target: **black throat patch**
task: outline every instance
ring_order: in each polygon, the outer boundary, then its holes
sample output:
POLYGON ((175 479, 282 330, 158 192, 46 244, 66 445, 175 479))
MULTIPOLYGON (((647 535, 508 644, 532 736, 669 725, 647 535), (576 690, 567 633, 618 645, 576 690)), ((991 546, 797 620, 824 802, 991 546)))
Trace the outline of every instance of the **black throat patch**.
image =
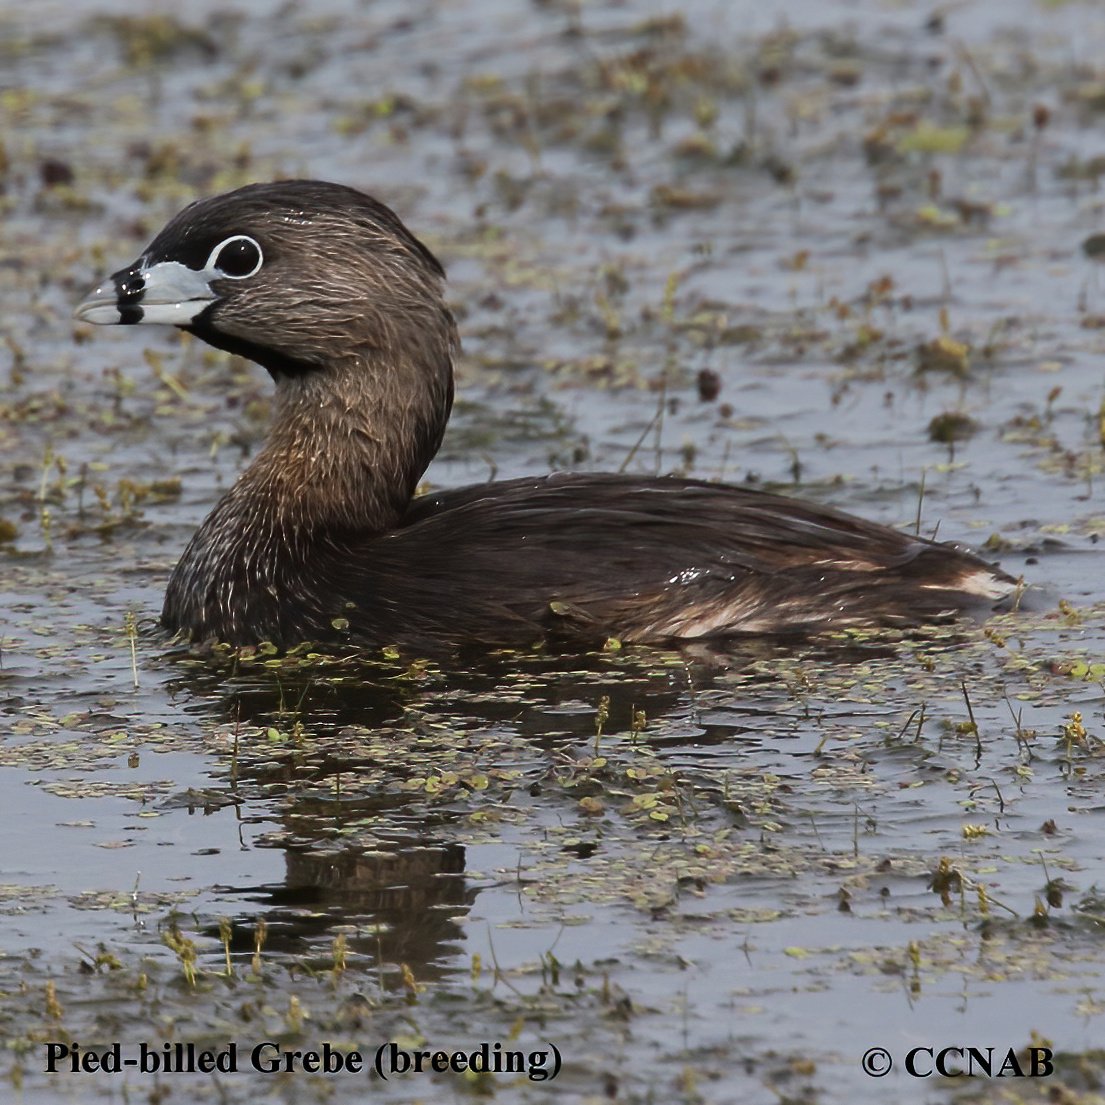
POLYGON ((324 366, 291 357, 276 349, 223 333, 214 325, 212 316, 218 303, 209 306, 189 324, 179 327, 214 347, 254 362, 265 368, 275 380, 281 377, 300 377, 319 370, 324 366))

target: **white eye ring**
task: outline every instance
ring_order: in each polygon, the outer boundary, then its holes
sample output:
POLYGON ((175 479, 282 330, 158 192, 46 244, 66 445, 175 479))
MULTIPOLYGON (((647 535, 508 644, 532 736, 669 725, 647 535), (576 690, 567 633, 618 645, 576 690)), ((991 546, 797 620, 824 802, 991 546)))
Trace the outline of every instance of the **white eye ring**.
POLYGON ((216 245, 207 260, 204 270, 225 278, 234 279, 245 279, 254 275, 262 267, 264 260, 263 251, 256 240, 246 235, 234 235, 216 245), (230 256, 226 260, 239 263, 251 261, 254 253, 256 260, 248 270, 233 271, 220 264, 224 250, 239 242, 245 244, 247 248, 243 251, 239 251, 237 256, 230 256))

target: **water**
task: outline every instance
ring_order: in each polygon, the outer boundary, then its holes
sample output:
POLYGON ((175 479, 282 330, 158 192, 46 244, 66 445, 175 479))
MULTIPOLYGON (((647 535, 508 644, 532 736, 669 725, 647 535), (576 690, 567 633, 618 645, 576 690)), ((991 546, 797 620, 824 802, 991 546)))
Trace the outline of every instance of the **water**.
POLYGON ((3 1011, 12 1093, 34 1101, 94 1101, 152 1089, 151 1075, 45 1075, 43 1041, 76 1039, 85 1047, 181 1040, 216 1048, 277 1038, 292 1048, 404 1046, 561 1048, 566 1067, 554 1082, 417 1074, 367 1085, 365 1075, 163 1075, 160 1084, 197 1100, 466 1100, 477 1089, 510 1101, 721 1102, 939 1100, 1001 1088, 910 1079, 900 1071, 911 1046, 1027 1047, 1036 1032, 1053 1042, 1057 1071, 1040 1092, 1100 1080, 1103 635, 1102 289, 1081 242, 1099 229, 1102 14, 1092 4, 972 3, 942 16, 923 4, 737 4, 555 3, 312 4, 189 7, 47 3, 0 12, 0 100, 5 106, 0 516, 15 532, 0 548, 3 1011), (341 180, 380 194, 445 260, 465 340, 457 413, 428 479, 439 486, 578 466, 747 480, 979 546, 1038 586, 1031 612, 912 639, 567 657, 501 656, 440 669, 379 663, 224 667, 167 653, 150 626, 178 551, 264 435, 269 395, 263 373, 166 332, 95 331, 71 322, 72 304, 104 274, 133 259, 165 219, 193 196, 287 172, 341 180), (944 336, 971 347, 964 371, 918 370, 921 348, 944 336), (950 411, 973 419, 974 433, 951 446, 931 438, 930 421, 950 411), (896 1071, 875 1081, 859 1065, 869 1047, 888 1048, 896 1071), (717 401, 699 399, 697 373, 719 375, 717 401))

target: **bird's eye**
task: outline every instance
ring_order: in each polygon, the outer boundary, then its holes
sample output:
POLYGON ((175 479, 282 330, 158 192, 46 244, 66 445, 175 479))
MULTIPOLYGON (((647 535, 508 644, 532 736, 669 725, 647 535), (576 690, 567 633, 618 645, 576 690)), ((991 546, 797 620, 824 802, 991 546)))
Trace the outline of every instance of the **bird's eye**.
POLYGON ((260 245, 253 239, 244 235, 238 235, 226 239, 214 248, 208 260, 206 268, 215 270, 224 276, 236 279, 242 279, 254 275, 263 265, 263 255, 260 245))

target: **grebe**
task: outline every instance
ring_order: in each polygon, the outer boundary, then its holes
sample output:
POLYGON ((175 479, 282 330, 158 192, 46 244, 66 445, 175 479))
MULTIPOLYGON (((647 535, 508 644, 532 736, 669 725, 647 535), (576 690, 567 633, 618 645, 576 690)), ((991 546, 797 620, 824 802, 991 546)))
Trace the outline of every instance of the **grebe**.
POLYGON ((100 324, 168 323, 265 367, 275 381, 275 416, 264 445, 193 536, 170 579, 162 616, 164 626, 194 640, 214 638, 233 645, 341 641, 428 649, 464 645, 527 647, 543 641, 673 642, 740 634, 814 633, 851 626, 913 625, 1011 595, 1016 581, 967 551, 904 533, 825 507, 755 490, 682 478, 577 473, 509 480, 414 497, 415 488, 441 442, 453 400, 453 363, 459 347, 456 324, 444 301, 444 269, 389 208, 355 189, 331 183, 301 180, 251 185, 191 204, 168 223, 137 261, 97 287, 76 309, 77 318, 100 324))

